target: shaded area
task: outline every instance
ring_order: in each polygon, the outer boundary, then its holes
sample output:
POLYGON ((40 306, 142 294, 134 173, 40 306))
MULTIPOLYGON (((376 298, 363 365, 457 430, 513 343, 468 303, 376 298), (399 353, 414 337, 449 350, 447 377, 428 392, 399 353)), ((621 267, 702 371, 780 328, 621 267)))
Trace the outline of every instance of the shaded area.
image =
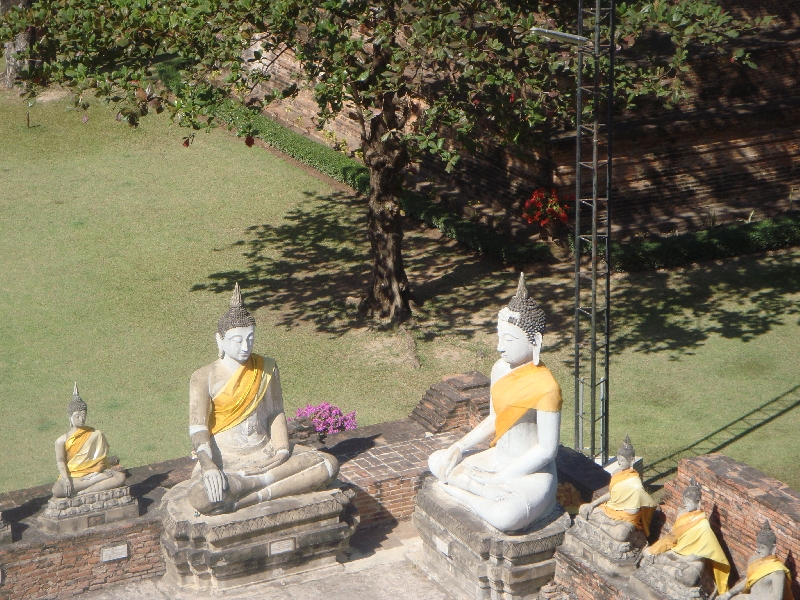
MULTIPOLYGON (((241 269, 212 273, 205 282, 195 284, 190 290, 229 294, 236 281, 241 284, 249 308, 269 307, 281 313, 275 325, 291 328, 302 322, 312 323, 318 331, 340 336, 356 326, 391 327, 365 318, 356 311, 356 304, 368 284, 372 266, 367 239, 366 200, 341 193, 319 196, 309 194, 277 224, 264 223, 246 228, 242 237, 230 246, 242 248, 245 264, 241 269)), ((411 295, 416 317, 425 329, 424 335, 430 337, 445 333, 470 338, 483 323, 474 323, 473 317, 485 309, 497 310, 509 301, 516 284, 516 275, 498 276, 499 264, 473 254, 465 256, 464 247, 443 237, 438 231, 407 221, 405 225, 404 262, 411 281, 411 295)), ((558 328, 564 318, 555 308, 554 303, 569 298, 571 291, 550 279, 531 279, 529 287, 533 296, 542 299, 553 318, 549 327, 558 328)))
POLYGON ((800 315, 800 305, 796 297, 800 290, 800 270, 796 268, 797 253, 789 253, 764 259, 748 257, 722 265, 707 263, 682 272, 661 272, 632 275, 614 286, 612 319, 620 325, 612 340, 612 352, 629 349, 650 353, 668 351, 672 360, 701 346, 713 335, 747 342, 786 322, 786 318, 800 315))
POLYGON ((302 321, 312 321, 321 331, 341 335, 360 321, 358 314, 347 302, 348 296, 358 295, 366 288, 370 271, 370 262, 366 247, 366 232, 365 201, 339 192, 326 196, 315 196, 306 192, 306 199, 287 213, 282 222, 276 225, 266 223, 247 227, 242 238, 231 245, 241 247, 247 263, 244 269, 212 273, 207 282, 194 285, 192 291, 212 291, 216 293, 229 293, 237 281, 242 288, 249 308, 254 309, 266 306, 280 311, 281 315, 276 324, 291 327, 302 321))
POLYGON ((800 405, 800 384, 749 412, 691 444, 653 462, 645 466, 643 473, 645 478, 644 485, 653 486, 665 478, 677 472, 679 460, 688 457, 717 452, 787 413, 800 405))

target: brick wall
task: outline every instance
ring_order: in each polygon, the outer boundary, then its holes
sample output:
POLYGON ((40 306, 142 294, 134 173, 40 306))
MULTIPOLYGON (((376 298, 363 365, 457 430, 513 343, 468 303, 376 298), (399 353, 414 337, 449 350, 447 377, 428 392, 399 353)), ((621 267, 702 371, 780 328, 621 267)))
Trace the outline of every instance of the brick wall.
POLYGON ((97 589, 123 581, 132 581, 159 576, 166 572, 159 539, 162 529, 160 519, 152 518, 140 520, 103 526, 86 533, 63 536, 46 541, 22 542, 0 548, 0 563, 3 573, 3 582, 0 586, 0 599, 43 599, 67 598, 80 593, 97 589), (111 562, 101 562, 101 552, 104 547, 129 544, 129 557, 111 562))
MULTIPOLYGON (((669 522, 673 522, 681 503, 682 491, 694 476, 702 487, 704 508, 714 529, 740 577, 745 574, 748 560, 754 553, 756 536, 766 518, 769 522, 778 539, 777 556, 787 564, 794 578, 792 587, 795 597, 800 598, 800 570, 796 562, 800 556, 800 494, 783 483, 766 475, 758 470, 720 454, 710 454, 681 460, 677 476, 665 486, 662 498, 662 508, 669 522)), ((735 572, 730 581, 735 582, 737 576, 735 572)))
POLYGON ((413 512, 417 492, 428 469, 427 464, 428 458, 434 451, 445 448, 455 442, 457 438, 449 432, 437 435, 399 442, 390 445, 378 446, 360 454, 341 465, 340 472, 340 479, 353 485, 357 491, 353 502, 359 512, 360 526, 367 527, 408 519, 413 512))

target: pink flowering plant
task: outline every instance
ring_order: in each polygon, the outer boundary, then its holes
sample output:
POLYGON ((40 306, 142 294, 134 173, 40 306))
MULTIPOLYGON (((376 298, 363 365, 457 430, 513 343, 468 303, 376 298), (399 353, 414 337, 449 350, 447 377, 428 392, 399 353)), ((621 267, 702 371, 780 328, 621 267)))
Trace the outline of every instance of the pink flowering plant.
POLYGON ((317 405, 313 405, 309 404, 302 408, 298 408, 296 412, 296 419, 301 420, 310 420, 320 439, 324 439, 327 435, 331 435, 342 431, 355 429, 357 427, 356 412, 352 411, 344 415, 340 408, 327 402, 323 402, 317 405))

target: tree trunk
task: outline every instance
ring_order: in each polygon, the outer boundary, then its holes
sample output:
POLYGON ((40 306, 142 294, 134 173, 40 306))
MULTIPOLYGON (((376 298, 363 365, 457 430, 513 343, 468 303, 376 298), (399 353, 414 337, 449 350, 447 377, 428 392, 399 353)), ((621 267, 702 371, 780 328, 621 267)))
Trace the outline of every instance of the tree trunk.
MULTIPOLYGON (((30 31, 18 35, 15 39, 4 44, 4 55, 6 64, 5 73, 0 73, 0 82, 6 87, 10 89, 14 86, 16 78, 20 70, 26 66, 26 61, 17 59, 14 54, 26 51, 33 42, 34 32, 30 31)), ((24 0, 20 1, 10 0, 0 0, 0 14, 4 14, 13 6, 17 5, 26 8, 31 8, 31 0, 24 0)))
POLYGON ((381 142, 381 138, 388 129, 383 120, 378 117, 372 120, 370 136, 362 136, 365 163, 370 170, 370 189, 368 209, 368 232, 373 258, 373 272, 369 287, 359 306, 360 310, 401 322, 411 315, 409 301, 410 287, 404 268, 401 247, 403 237, 402 224, 398 196, 402 189, 402 171, 408 163, 408 154, 403 143, 393 136, 381 142))

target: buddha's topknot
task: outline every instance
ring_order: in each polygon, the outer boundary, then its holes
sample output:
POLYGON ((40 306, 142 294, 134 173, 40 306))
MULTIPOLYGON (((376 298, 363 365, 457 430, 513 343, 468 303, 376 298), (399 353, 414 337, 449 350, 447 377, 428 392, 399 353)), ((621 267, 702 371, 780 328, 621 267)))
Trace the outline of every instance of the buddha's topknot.
POLYGON ((756 544, 772 549, 777 543, 777 537, 771 528, 768 520, 765 521, 756 538, 756 544))
POLYGON ((520 276, 516 293, 512 298, 508 306, 509 310, 517 315, 511 315, 506 319, 510 323, 516 325, 524 331, 529 341, 533 343, 535 333, 543 334, 546 324, 546 320, 544 312, 537 302, 529 297, 523 272, 520 276))
POLYGON ((72 397, 68 405, 68 409, 67 413, 70 417, 76 412, 83 411, 87 411, 87 405, 82 399, 79 394, 77 383, 75 381, 72 397))
POLYGON ((218 333, 223 337, 228 330, 237 327, 255 326, 256 322, 252 315, 244 307, 240 288, 237 281, 230 302, 230 307, 227 312, 222 315, 218 322, 218 333))
POLYGON ((630 438, 627 433, 622 444, 618 451, 618 455, 622 456, 631 461, 635 458, 635 451, 634 447, 631 442, 630 438))

